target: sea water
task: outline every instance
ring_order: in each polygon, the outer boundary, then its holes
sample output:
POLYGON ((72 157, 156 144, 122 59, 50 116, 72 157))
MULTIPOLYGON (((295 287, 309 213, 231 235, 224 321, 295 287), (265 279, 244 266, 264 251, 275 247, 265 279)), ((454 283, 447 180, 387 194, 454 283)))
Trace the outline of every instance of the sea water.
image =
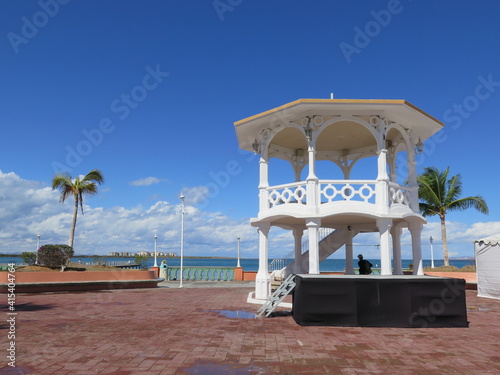
MULTIPOLYGON (((183 267, 199 266, 204 267, 236 267, 237 263, 237 259, 233 258, 183 258, 183 267)), ((346 266, 345 259, 326 259, 320 265, 320 272, 343 272, 346 266)), ((255 258, 241 258, 240 263, 241 267, 246 271, 258 271, 259 260, 255 258)), ((469 265, 474 265, 474 260, 470 259, 466 260, 462 259, 450 259, 450 265, 459 268, 469 265)), ((108 262, 126 262, 135 263, 135 257, 125 258, 108 257, 104 256, 99 259, 108 262)), ((10 263, 23 264, 22 258, 14 256, 12 257, 0 257, 0 264, 6 264, 10 263)), ((157 257, 157 264, 160 265, 162 260, 166 260, 169 266, 180 266, 180 258, 169 258, 157 257)), ((95 262, 95 258, 84 258, 74 257, 71 262, 78 263, 80 260, 82 264, 95 262)), ((379 259, 367 259, 372 263, 374 268, 380 268, 381 263, 379 259)), ((409 264, 413 263, 412 259, 402 259, 402 268, 408 268, 409 264)), ((146 264, 149 268, 154 265, 154 258, 148 258, 146 264)), ((443 266, 444 261, 442 260, 434 260, 435 267, 443 266)), ((423 260, 423 267, 431 267, 431 260, 423 260)), ((354 261, 354 267, 357 267, 357 258, 354 261)))

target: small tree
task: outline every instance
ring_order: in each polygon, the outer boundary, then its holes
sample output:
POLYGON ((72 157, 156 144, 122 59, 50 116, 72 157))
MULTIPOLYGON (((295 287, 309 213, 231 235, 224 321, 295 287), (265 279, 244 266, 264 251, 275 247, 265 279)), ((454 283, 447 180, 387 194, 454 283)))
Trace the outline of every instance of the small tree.
POLYGON ((38 258, 39 262, 45 266, 50 267, 61 267, 61 271, 62 273, 69 263, 74 253, 73 249, 67 245, 43 245, 38 251, 38 258))
POLYGON ((141 269, 147 269, 147 257, 140 255, 136 255, 135 258, 135 264, 140 265, 141 269))
POLYGON ((23 262, 29 265, 34 265, 36 261, 37 256, 36 253, 32 252, 22 252, 20 256, 22 258, 23 262))
POLYGON ((104 256, 96 255, 93 258, 93 260, 94 264, 102 266, 105 266, 106 264, 106 258, 104 256))

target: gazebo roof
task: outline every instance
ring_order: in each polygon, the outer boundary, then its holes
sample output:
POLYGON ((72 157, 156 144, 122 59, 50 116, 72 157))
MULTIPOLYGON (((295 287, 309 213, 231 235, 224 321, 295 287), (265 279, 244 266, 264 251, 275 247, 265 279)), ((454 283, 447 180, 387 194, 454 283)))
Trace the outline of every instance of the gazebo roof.
POLYGON ((373 116, 377 115, 398 123, 412 131, 414 135, 424 141, 442 128, 444 124, 412 104, 404 100, 368 99, 300 99, 275 108, 238 121, 234 123, 240 148, 252 151, 252 141, 259 132, 263 129, 285 124, 294 121, 300 122, 304 117, 317 115, 324 116, 350 115, 361 116, 373 116))

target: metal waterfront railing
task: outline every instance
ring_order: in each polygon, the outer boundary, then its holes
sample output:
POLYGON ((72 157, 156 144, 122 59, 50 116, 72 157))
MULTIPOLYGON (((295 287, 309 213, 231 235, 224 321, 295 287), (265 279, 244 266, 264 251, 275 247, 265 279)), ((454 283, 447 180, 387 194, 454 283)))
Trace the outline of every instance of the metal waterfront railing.
MULTIPOLYGON (((184 267, 182 272, 183 280, 200 281, 234 281, 234 267, 197 267, 192 266, 188 267, 184 267)), ((170 266, 166 269, 167 271, 167 280, 180 280, 180 266, 170 266)))
POLYGON ((280 270, 284 268, 294 260, 290 257, 285 256, 284 258, 277 258, 272 260, 269 265, 269 271, 276 271, 280 270))

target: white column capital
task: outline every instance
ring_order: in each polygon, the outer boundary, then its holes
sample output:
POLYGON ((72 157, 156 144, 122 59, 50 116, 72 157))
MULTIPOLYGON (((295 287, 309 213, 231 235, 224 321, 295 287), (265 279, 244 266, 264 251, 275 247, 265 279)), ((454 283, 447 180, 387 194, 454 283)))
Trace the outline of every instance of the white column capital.
POLYGON ((383 231, 390 230, 390 229, 392 226, 392 219, 386 218, 377 218, 376 221, 376 225, 379 230, 379 231, 383 231))
POLYGON ((259 222, 261 223, 257 223, 257 229, 260 233, 261 232, 267 236, 269 232, 270 228, 270 222, 259 222))
POLYGON ((321 225, 321 219, 319 218, 310 218, 306 219, 306 226, 309 228, 319 228, 321 225))

